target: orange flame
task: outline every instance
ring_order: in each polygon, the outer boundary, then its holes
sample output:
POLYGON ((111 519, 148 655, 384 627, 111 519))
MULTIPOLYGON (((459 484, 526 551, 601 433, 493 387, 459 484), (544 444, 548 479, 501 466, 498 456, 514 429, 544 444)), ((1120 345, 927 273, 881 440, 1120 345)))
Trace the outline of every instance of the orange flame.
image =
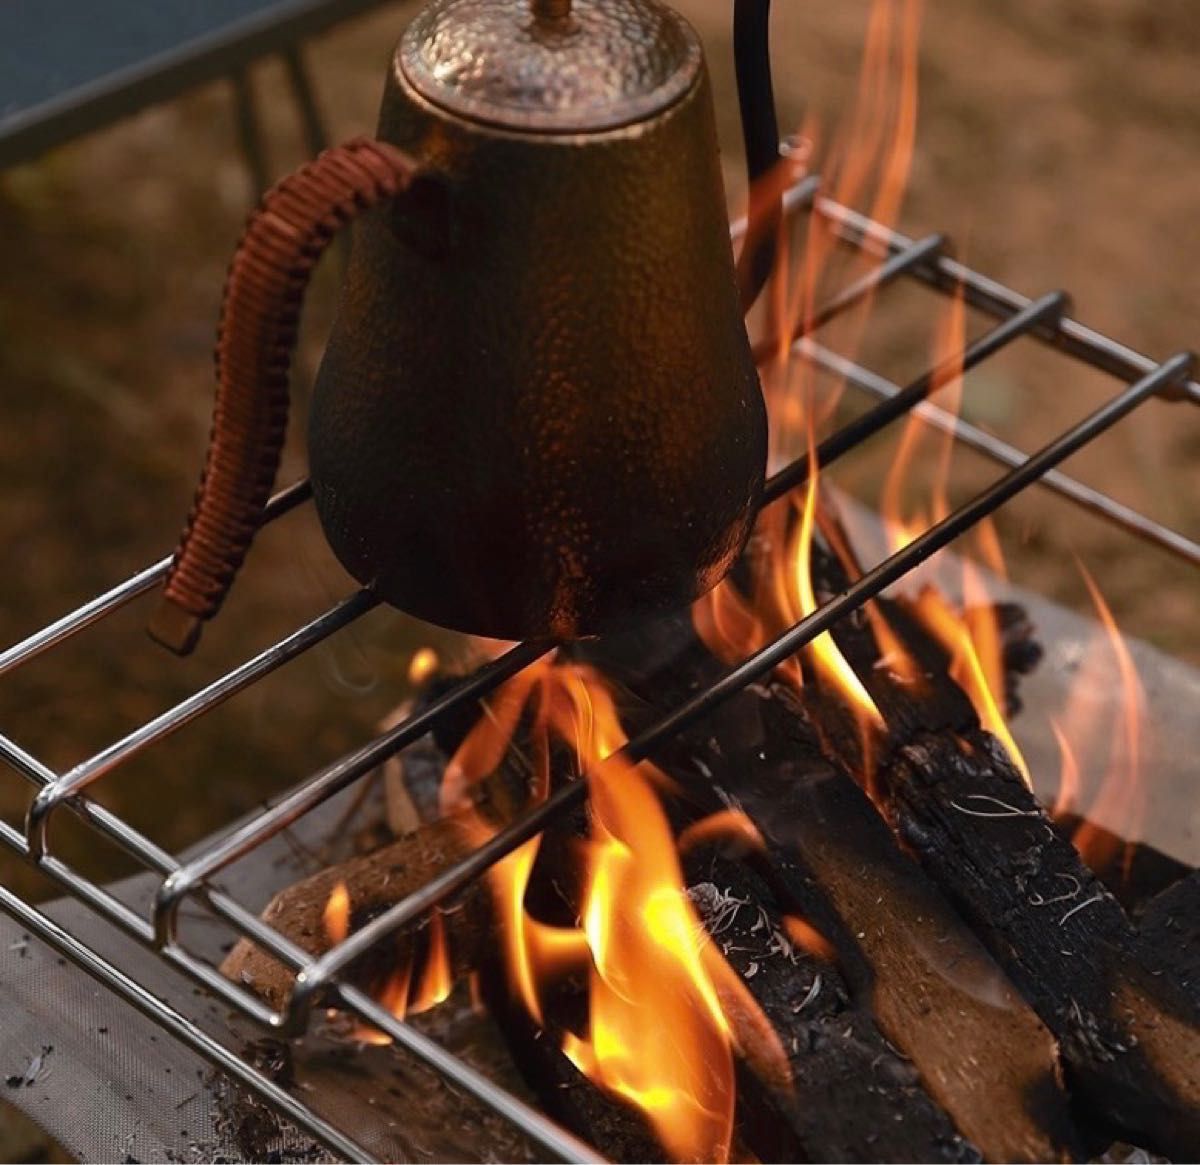
POLYGON ((680 834, 677 841, 678 853, 685 855, 695 848, 721 841, 736 841, 758 852, 765 851, 765 842, 757 827, 742 810, 726 809, 711 815, 691 825, 680 834))
POLYGON ((409 663, 408 674, 409 682, 415 686, 421 686, 437 672, 440 661, 437 652, 431 647, 425 646, 418 649, 412 656, 409 663))
POLYGON ((323 923, 330 946, 336 946, 348 937, 350 926, 350 901, 348 889, 343 881, 339 881, 331 893, 323 912, 323 923))
POLYGON ((785 915, 782 920, 785 933, 790 941, 796 946, 806 951, 815 957, 827 962, 835 962, 837 957, 833 945, 810 923, 794 915, 785 915))
MULTIPOLYGON (((931 587, 924 590, 917 599, 915 609, 928 630, 939 640, 950 655, 949 673, 970 698, 983 727, 1000 741, 1028 787, 1033 788, 1027 764, 1008 727, 1004 706, 1003 670, 994 610, 989 603, 965 615, 951 604, 942 593, 931 587), (979 630, 979 639, 973 634, 979 630)), ((964 564, 964 576, 969 579, 976 573, 968 564, 964 564)))
MULTIPOLYGON (((882 727, 883 719, 870 695, 836 646, 830 632, 826 631, 817 636, 810 645, 817 667, 834 687, 846 697, 859 717, 878 727, 882 727)), ((818 606, 811 578, 811 555, 817 499, 818 472, 814 448, 810 448, 813 468, 804 493, 799 526, 793 552, 789 555, 794 574, 799 617, 808 617, 818 606)))
MULTIPOLYGON (((919 0, 876 0, 869 17, 858 90, 850 120, 835 138, 822 166, 823 190, 844 205, 863 205, 875 221, 887 227, 894 226, 909 175, 915 137, 917 108, 917 48, 921 11, 919 0)), ((813 372, 806 363, 790 363, 787 358, 797 326, 810 330, 822 295, 822 286, 839 253, 835 232, 820 214, 808 217, 799 269, 789 283, 790 264, 785 237, 769 299, 777 362, 766 370, 764 388, 772 418, 772 461, 791 460, 835 411, 840 391, 831 392, 817 406, 813 372)), ((826 324, 828 344, 842 353, 856 352, 870 311, 871 295, 826 324)), ((818 145, 816 127, 809 121, 797 137, 803 146, 792 154, 792 165, 798 178, 818 145)), ((851 279, 865 275, 882 261, 881 255, 865 247, 848 258, 851 279)))
MULTIPOLYGON (((732 578, 727 578, 693 605, 692 616, 696 635, 717 658, 732 665, 763 646, 818 608, 811 570, 814 531, 818 521, 819 475, 814 449, 810 443, 812 471, 807 483, 790 497, 791 510, 773 507, 760 515, 755 538, 748 553, 753 576, 753 598, 748 598, 732 578)), ((822 682, 841 695, 858 722, 865 756, 870 757, 874 731, 883 727, 883 719, 869 692, 838 648, 830 632, 822 632, 804 649, 822 682)), ((776 674, 799 689, 805 681, 797 656, 777 666, 776 674)))
MULTIPOLYGON (((697 635, 718 658, 733 664, 758 649, 817 607, 810 566, 814 527, 820 519, 818 471, 815 454, 818 433, 836 411, 842 384, 818 395, 816 374, 807 362, 789 360, 794 333, 813 329, 827 277, 841 255, 835 231, 819 213, 807 217, 800 259, 792 263, 790 237, 780 239, 779 260, 767 295, 772 358, 761 371, 771 422, 771 464, 776 467, 807 449, 813 469, 808 483, 792 497, 792 507, 770 507, 760 515, 756 540, 760 552, 754 591, 748 597, 729 579, 696 603, 692 613, 697 635)), ((845 131, 836 136, 822 167, 824 190, 842 204, 865 204, 871 217, 886 227, 894 224, 906 186, 915 137, 917 106, 917 43, 922 5, 916 0, 876 0, 869 17, 857 98, 845 131)), ((819 678, 843 696, 859 723, 868 781, 874 734, 883 719, 863 683, 847 662, 827 631, 806 649, 819 678)), ((855 351, 869 315, 872 296, 867 296, 826 323, 829 346, 846 353, 855 351)), ((815 125, 807 122, 789 159, 794 178, 802 174, 818 147, 815 125)), ((857 249, 847 261, 853 279, 866 275, 884 260, 878 247, 857 249)), ((779 674, 799 686, 804 680, 795 658, 778 668, 779 674)), ((899 667, 905 657, 895 652, 899 667)))
MULTIPOLYGON (((449 945, 440 911, 435 910, 431 916, 427 931, 427 946, 422 969, 414 982, 412 962, 407 961, 391 970, 384 981, 372 992, 378 1002, 398 1019, 425 1011, 444 1001, 450 994, 454 985, 453 971, 449 945)), ((332 890, 323 910, 322 919, 327 939, 331 946, 336 946, 349 936, 351 925, 351 900, 346 884, 339 880, 332 890)), ((390 1036, 369 1025, 357 1023, 352 1030, 352 1037, 366 1043, 385 1045, 391 1042, 390 1036)))
POLYGON ((1062 755, 1060 786, 1053 813, 1056 818, 1074 811, 1084 818, 1073 832, 1072 841, 1082 858, 1092 868, 1100 871, 1117 859, 1123 847, 1124 875, 1128 877, 1133 842, 1139 838, 1144 807, 1144 787, 1142 769, 1142 728, 1145 715, 1145 695, 1135 665, 1110 609, 1088 571, 1078 564, 1102 629, 1086 653, 1077 672, 1064 715, 1053 727, 1062 755), (1084 804, 1084 772, 1102 770, 1104 774, 1091 804, 1084 804), (1120 690, 1120 714, 1113 719, 1107 710, 1114 666, 1120 690), (1108 723, 1106 760, 1098 755, 1108 723))
POLYGON ((441 912, 435 908, 431 916, 428 931, 429 950, 425 961, 424 972, 409 1000, 409 1013, 416 1014, 429 1009, 444 1001, 453 990, 453 975, 449 949, 441 912))
MULTIPOLYGON (((560 1038, 564 1053, 595 1082, 643 1111, 672 1160, 727 1160, 730 1146, 735 1095, 733 1061, 738 1037, 728 1017, 730 1007, 756 1030, 758 1045, 773 1039, 774 1071, 786 1079, 790 1071, 785 1052, 743 984, 708 939, 688 897, 671 827, 654 787, 668 780, 650 764, 630 765, 613 756, 627 741, 611 694, 596 671, 581 664, 540 661, 510 681, 496 694, 495 707, 469 732, 451 765, 460 774, 455 796, 461 810, 470 785, 498 763, 523 716, 529 727, 527 756, 536 800, 549 792, 551 752, 556 742, 571 749, 590 786, 591 836, 581 847, 587 874, 576 927, 552 926, 531 916, 524 900, 543 839, 535 837, 492 868, 489 877, 502 924, 510 990, 541 1028, 548 1026, 546 986, 585 969, 588 986, 588 1020, 585 1032, 565 1031, 560 1038)), ((721 814, 698 827, 691 839, 735 828, 741 837, 758 837, 749 822, 733 825, 734 815, 721 814)), ((479 811, 467 810, 456 818, 473 845, 495 832, 479 811)))
POLYGON ((1075 811, 1079 802, 1081 786, 1079 764, 1069 740, 1054 718, 1050 718, 1050 726, 1060 752, 1060 776, 1059 787, 1053 807, 1050 812, 1052 819, 1058 820, 1075 811))
MULTIPOLYGON (((961 582, 964 602, 961 610, 933 585, 925 586, 914 603, 914 613, 951 656, 950 675, 969 696, 983 727, 998 739, 1029 787, 1033 788, 1028 766, 1008 726, 1003 648, 998 618, 981 571, 968 560, 963 560, 961 582)), ((887 477, 880 506, 893 554, 950 513, 949 486, 955 442, 952 430, 941 433, 927 505, 905 511, 904 498, 907 486, 916 479, 917 456, 928 427, 916 414, 908 419, 887 477)), ((940 370, 939 404, 955 417, 960 414, 962 395, 962 356, 965 346, 965 307, 960 286, 936 328, 933 345, 933 366, 940 370)), ((1004 578, 1004 561, 996 529, 989 518, 977 525, 974 534, 981 557, 997 574, 1004 578)), ((925 571, 936 576, 941 567, 936 555, 925 571)), ((916 671, 915 660, 900 670, 910 674, 916 671)))

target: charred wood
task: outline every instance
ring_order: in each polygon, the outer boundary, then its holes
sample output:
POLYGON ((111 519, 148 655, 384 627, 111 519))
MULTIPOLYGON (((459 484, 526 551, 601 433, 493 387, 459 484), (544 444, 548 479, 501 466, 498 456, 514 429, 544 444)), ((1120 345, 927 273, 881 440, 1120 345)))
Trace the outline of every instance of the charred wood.
MULTIPOLYGON (((468 851, 468 846, 451 821, 430 823, 372 853, 329 867, 278 892, 261 914, 262 919, 315 958, 335 945, 325 913, 331 897, 339 886, 344 886, 348 897, 348 931, 352 931, 429 880, 445 866, 468 851)), ((454 967, 460 972, 478 964, 492 937, 491 905, 486 888, 474 883, 440 916, 454 967)), ((295 974, 248 938, 241 939, 221 964, 222 973, 252 990, 274 1008, 285 1007, 294 985, 295 974)), ((428 951, 430 920, 428 916, 371 951, 350 968, 349 979, 366 990, 377 989, 389 974, 420 962, 428 951)))
POLYGON ((1139 928, 1148 964, 1154 972, 1165 975, 1193 999, 1200 998, 1200 872, 1193 872, 1188 877, 1166 889, 1145 905, 1139 919, 1139 928))
MULTIPOLYGON (((745 864, 708 847, 693 852, 684 865, 690 893, 704 925, 742 979, 762 1014, 747 1014, 738 998, 724 999, 739 1055, 736 1137, 759 1159, 872 1161, 880 1157, 951 1162, 979 1160, 979 1154, 925 1091, 913 1066, 883 1037, 867 1006, 854 1002, 838 966, 801 948, 787 937, 782 911, 766 881, 745 864), (790 1073, 780 1076, 776 1037, 786 1053, 790 1073), (763 1015, 775 1034, 762 1031, 763 1015)), ((549 1112, 582 1137, 618 1160, 658 1159, 663 1154, 644 1119, 585 1079, 560 1049, 560 1040, 535 1029, 522 1006, 514 1003, 499 968, 491 966, 483 974, 485 1000, 513 1048, 514 1058, 549 1112)), ((582 886, 578 842, 588 834, 587 813, 581 809, 554 823, 545 833, 526 896, 526 907, 544 923, 577 924, 582 886)), ((677 829, 724 806, 720 796, 693 766, 687 749, 666 759, 662 768, 691 794, 668 808, 677 829)), ((581 981, 550 987, 544 1005, 550 1026, 579 1026, 587 1015, 581 981)), ((502 764, 524 775, 527 750, 519 739, 502 764)), ((560 755, 551 766, 559 781, 571 775, 573 757, 560 755)), ((465 723, 440 743, 453 750, 471 725, 465 723)), ((834 931, 841 923, 830 913, 823 926, 834 931)), ((694 678, 685 668, 674 674, 685 683, 694 678)), ((1044 1138, 1036 1147, 1043 1155, 1052 1145, 1044 1138)))
MULTIPOLYGON (((833 632, 836 642, 873 697, 888 725, 874 782, 875 798, 897 835, 964 918, 1058 1040, 1071 1089, 1097 1124, 1112 1127, 1132 1141, 1174 1156, 1191 1156, 1200 1148, 1200 1003, 1168 978, 1149 972, 1143 944, 1118 902, 1057 830, 998 742, 981 729, 970 702, 945 671, 944 652, 902 602, 882 601, 879 608, 924 670, 921 683, 903 683, 882 661, 866 621, 845 619, 833 632)), ((854 768, 862 763, 857 736, 826 713, 828 701, 805 690, 805 701, 821 701, 820 722, 838 725, 822 737, 827 753, 854 768)), ((848 582, 839 562, 818 546, 814 561, 823 586, 833 592, 848 582)))
POLYGON ((1174 1156, 1188 1156, 1200 1146, 1200 1029, 1195 1001, 1165 976, 1153 974, 1145 958, 1149 953, 1115 899, 1050 824, 1044 812, 994 740, 976 728, 957 739, 928 735, 906 745, 881 784, 889 818, 900 836, 953 901, 1060 1042, 1071 1085, 1097 1119, 1123 1131, 1129 1139, 1174 1156))
MULTIPOLYGON (((716 711, 707 726, 686 736, 695 767, 686 788, 701 801, 714 786, 746 811, 767 841, 762 870, 785 901, 832 941, 854 1006, 875 1021, 889 1041, 912 1061, 928 1094, 948 1113, 959 1131, 989 1159, 1058 1159, 1075 1151, 1078 1139, 1069 1116, 1053 1038, 943 898, 897 848, 888 827, 846 771, 826 755, 823 739, 804 706, 779 684, 755 685, 716 711)), ((657 711, 676 703, 684 689, 711 680, 717 667, 681 623, 674 631, 677 651, 658 649, 670 664, 648 675, 640 675, 633 643, 592 649, 614 657, 601 665, 657 711)), ((948 1151, 935 1124, 918 1158, 948 1151)), ((681 781, 683 771, 670 749, 669 774, 681 781)))
POLYGON ((853 1002, 836 963, 805 950, 788 934, 784 916, 767 885, 745 863, 711 852, 689 856, 686 865, 691 897, 710 936, 739 975, 783 1043, 792 1077, 785 1082, 760 1073, 754 1087, 746 1079, 752 1060, 747 1056, 739 1083, 739 1123, 745 1140, 762 1161, 790 1161, 800 1153, 808 1160, 869 1161, 882 1159, 954 1162, 979 1160, 977 1149, 965 1141, 924 1091, 917 1069, 884 1040, 869 1013, 853 1002))
POLYGON ((1083 826, 1095 843, 1088 848, 1086 863, 1129 914, 1135 916, 1172 885, 1188 877, 1192 872, 1192 867, 1144 842, 1127 841, 1091 822, 1072 814, 1054 815, 1053 824, 1057 831, 1073 844, 1083 826))

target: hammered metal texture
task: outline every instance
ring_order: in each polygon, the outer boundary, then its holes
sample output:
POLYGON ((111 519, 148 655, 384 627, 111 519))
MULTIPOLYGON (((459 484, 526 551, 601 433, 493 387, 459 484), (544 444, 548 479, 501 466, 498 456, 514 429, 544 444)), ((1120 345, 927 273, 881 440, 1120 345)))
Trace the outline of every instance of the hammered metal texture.
POLYGON ((743 544, 761 490, 765 458, 765 410, 737 300, 708 80, 703 70, 685 97, 656 119, 610 133, 564 136, 503 133, 447 115, 413 92, 396 61, 384 97, 379 136, 447 176, 452 244, 440 255, 410 246, 414 225, 394 207, 379 207, 360 218, 338 314, 315 390, 310 423, 310 455, 316 505, 331 545, 348 570, 387 601, 437 624, 504 639, 591 634, 686 603, 716 583, 743 544))
POLYGON ((592 131, 615 128, 647 118, 667 108, 692 88, 703 60, 696 33, 676 13, 651 0, 575 0, 569 15, 557 20, 536 20, 528 0, 436 0, 415 17, 402 39, 398 60, 410 85, 430 102, 468 119, 529 132, 592 131))

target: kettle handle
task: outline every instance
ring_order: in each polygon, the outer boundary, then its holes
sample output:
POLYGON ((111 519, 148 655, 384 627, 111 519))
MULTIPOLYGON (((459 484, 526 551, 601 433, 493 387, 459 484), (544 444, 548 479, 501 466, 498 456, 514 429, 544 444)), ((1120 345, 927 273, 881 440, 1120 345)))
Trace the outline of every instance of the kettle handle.
POLYGON ((749 312, 767 282, 775 265, 776 239, 782 220, 783 181, 777 168, 780 161, 779 134, 771 70, 770 41, 770 0, 734 0, 732 33, 736 84, 750 196, 747 229, 736 272, 743 312, 749 312))
POLYGON ((363 137, 329 149, 270 189, 249 219, 231 261, 224 290, 215 353, 217 388, 212 430, 205 465, 185 528, 166 576, 161 602, 148 627, 153 638, 180 655, 189 654, 197 642, 203 623, 218 611, 257 531, 277 472, 289 413, 289 373, 305 291, 316 262, 342 226, 366 210, 410 188, 419 170, 416 162, 389 144, 363 137))

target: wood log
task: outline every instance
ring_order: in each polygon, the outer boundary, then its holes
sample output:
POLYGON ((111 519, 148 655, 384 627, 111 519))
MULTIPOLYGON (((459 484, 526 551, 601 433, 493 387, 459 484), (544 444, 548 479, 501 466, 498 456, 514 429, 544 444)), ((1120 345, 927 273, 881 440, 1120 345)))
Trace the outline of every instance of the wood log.
POLYGON ((1139 917, 1139 930, 1148 964, 1153 970, 1167 976, 1193 998, 1200 996, 1200 872, 1193 871, 1188 877, 1166 889, 1146 904, 1139 917))
POLYGON ((784 915, 766 883, 743 861, 734 861, 711 849, 690 854, 685 863, 691 897, 708 931, 784 1043, 791 1072, 790 1084, 759 1075, 756 1088, 748 1084, 744 1067, 739 1084, 739 1126, 749 1147, 763 1161, 818 1160, 859 1161, 879 1160, 978 1161, 978 1150, 964 1139, 922 1088, 919 1071, 884 1039, 867 1009, 854 1005, 837 965, 804 949, 788 935, 784 915))
MULTIPOLYGON (((1192 872, 1192 867, 1144 842, 1127 841, 1092 822, 1087 822, 1087 829, 1095 842, 1092 852, 1101 856, 1099 861, 1089 855, 1087 865, 1131 916, 1136 916, 1154 899, 1174 884, 1188 877, 1192 872)), ((1084 820, 1074 814, 1064 814, 1053 818, 1053 825, 1060 834, 1074 844, 1074 838, 1084 820)))
MULTIPOLYGON (((348 891, 351 931, 416 889, 447 865, 468 852, 469 846, 451 820, 431 823, 369 854, 329 867, 278 892, 262 912, 261 918, 313 956, 320 956, 334 944, 324 915, 331 896, 340 884, 348 891)), ((491 941, 493 931, 490 896, 486 887, 472 882, 442 914, 442 922, 456 973, 478 965, 491 941)), ((245 937, 236 944, 221 965, 222 974, 247 986, 274 1008, 285 1006, 294 985, 294 973, 245 937)), ((369 991, 378 988, 391 972, 420 962, 428 948, 430 919, 425 917, 396 935, 393 940, 375 948, 349 969, 351 981, 369 991)))
MULTIPOLYGON (((1200 1142, 1200 1001, 1166 977, 1150 974, 1138 936, 1121 906, 1058 832, 997 741, 982 730, 968 700, 938 662, 946 655, 902 602, 880 601, 881 610, 926 672, 922 685, 903 684, 882 663, 866 621, 846 619, 834 631, 834 638, 886 718, 888 729, 876 782, 877 799, 897 835, 972 928, 1058 1040, 1073 1091, 1096 1122, 1118 1130, 1131 1141, 1176 1157, 1195 1154, 1200 1142)), ((852 768, 862 759, 856 734, 828 713, 828 698, 805 689, 805 703, 823 726, 822 747, 852 768)), ((814 551, 814 575, 830 594, 849 582, 839 562, 818 544, 814 551)))
MULTIPOLYGON (((877 1027, 867 1006, 854 1006, 839 968, 780 938, 783 933, 780 911, 766 882, 744 864, 707 849, 694 851, 685 866, 698 911, 731 961, 787 1051, 792 1081, 780 1081, 774 1049, 760 1053, 761 1017, 741 1011, 741 1000, 725 1000, 741 1054, 736 1136, 758 1159, 872 1161, 880 1157, 951 1162, 978 1160, 979 1154, 925 1091, 914 1070, 877 1027), (728 897, 718 915, 703 908, 722 890, 751 905, 730 913, 728 897)), ((661 1159, 662 1152, 643 1118, 587 1081, 561 1051, 557 1039, 535 1030, 522 1007, 512 1004, 500 967, 484 968, 482 989, 490 1011, 510 1042, 521 1070, 550 1113, 586 1140, 617 1160, 661 1159)), ((544 921, 572 925, 578 920, 581 876, 572 859, 587 831, 587 813, 581 808, 548 828, 526 897, 526 906, 544 921)), ((713 788, 682 753, 666 771, 693 794, 685 803, 668 806, 677 829, 724 806, 713 788)), ((552 1025, 568 1014, 579 1020, 587 1007, 581 982, 563 985, 546 1009, 552 1025)), ((502 764, 526 772, 528 751, 519 739, 502 764)), ((571 770, 574 754, 556 756, 552 768, 560 780, 571 770)), ((471 725, 465 721, 441 743, 453 750, 471 725)), ((1028 1155, 1046 1155, 1053 1145, 1044 1137, 1028 1155)), ((1020 1135, 1007 1135, 1004 1148, 1020 1143, 1020 1135)), ((841 923, 830 913, 825 925, 832 930, 841 923)), ((690 682, 687 671, 679 671, 674 682, 690 682)))
MULTIPOLYGON (((714 786, 741 805, 767 840, 767 876, 773 876, 782 896, 832 939, 853 998, 866 1015, 873 1014, 886 1039, 913 1061, 927 1091, 987 1159, 1057 1159, 1077 1152, 1079 1139, 1069 1115, 1053 1038, 947 903, 897 848, 888 828, 855 783, 823 754, 821 738, 802 705, 777 684, 757 685, 730 700, 704 725, 684 738, 698 765, 688 781, 672 747, 656 759, 698 799, 714 786)), ((650 706, 628 711, 649 720, 720 670, 680 622, 674 635, 684 650, 657 652, 671 663, 648 675, 639 674, 639 652, 632 641, 588 649, 605 669, 650 706)))
POLYGON ((1200 1015, 1193 999, 1165 976, 1153 974, 1146 949, 1116 900, 1080 860, 1074 849, 1052 828, 1044 812, 993 739, 975 728, 958 739, 927 735, 908 744, 890 768, 883 795, 892 825, 934 880, 941 886, 1058 1038, 1073 1088, 1097 1120, 1118 1129, 1132 1142, 1183 1158, 1200 1148, 1200 1015))

